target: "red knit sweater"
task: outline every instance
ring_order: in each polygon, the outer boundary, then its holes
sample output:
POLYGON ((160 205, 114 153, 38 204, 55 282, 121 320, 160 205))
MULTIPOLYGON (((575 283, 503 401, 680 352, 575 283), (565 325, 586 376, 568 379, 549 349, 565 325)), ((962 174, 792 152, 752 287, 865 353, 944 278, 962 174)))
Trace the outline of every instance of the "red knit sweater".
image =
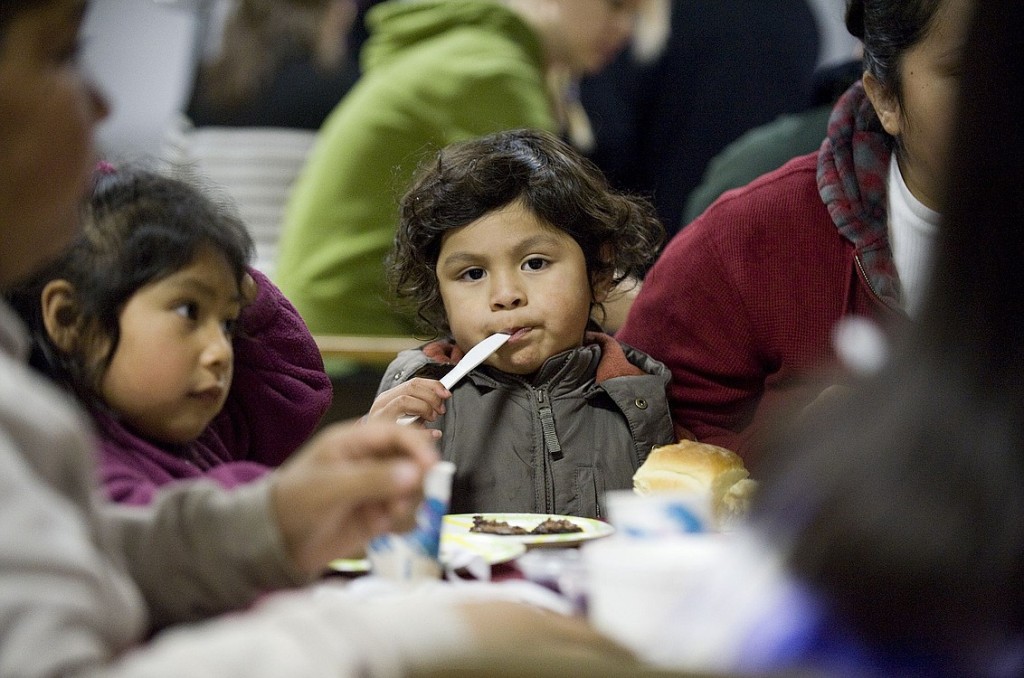
POLYGON ((829 365, 834 359, 830 333, 843 315, 891 316, 897 300, 883 301, 868 285, 855 255, 889 245, 883 237, 861 243, 859 248, 841 234, 821 199, 816 181, 817 153, 797 158, 780 169, 726 195, 672 240, 649 274, 618 338, 668 365, 673 375, 669 388, 670 407, 680 437, 688 430, 699 440, 732 449, 749 458, 749 442, 782 403, 805 403, 816 394, 800 388, 800 377, 829 365))

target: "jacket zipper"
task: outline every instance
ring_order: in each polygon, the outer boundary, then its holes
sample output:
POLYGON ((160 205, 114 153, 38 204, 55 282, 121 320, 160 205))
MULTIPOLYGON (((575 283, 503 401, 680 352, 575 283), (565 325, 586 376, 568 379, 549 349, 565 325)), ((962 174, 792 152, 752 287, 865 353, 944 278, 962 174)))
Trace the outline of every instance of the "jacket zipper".
POLYGON ((546 512, 555 510, 554 471, 552 467, 552 462, 562 458, 563 454, 555 432, 553 416, 546 390, 541 388, 534 390, 537 407, 537 415, 540 421, 543 444, 541 459, 544 488, 543 501, 546 512))
POLYGON ((545 450, 550 457, 552 461, 557 461, 562 459, 564 455, 558 439, 552 412, 545 389, 538 389, 536 392, 538 407, 538 412, 541 424, 545 450))
POLYGON ((866 287, 873 298, 884 308, 892 312, 900 313, 901 309, 893 306, 884 300, 873 287, 867 275, 860 257, 859 253, 855 253, 854 258, 855 263, 860 278, 862 282, 866 287))

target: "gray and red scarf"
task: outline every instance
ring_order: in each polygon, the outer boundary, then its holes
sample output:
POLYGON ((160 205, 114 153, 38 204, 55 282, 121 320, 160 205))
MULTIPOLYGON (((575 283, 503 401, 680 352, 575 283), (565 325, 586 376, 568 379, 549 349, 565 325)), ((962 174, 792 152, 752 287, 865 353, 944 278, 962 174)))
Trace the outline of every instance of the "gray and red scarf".
POLYGON ((847 90, 837 102, 829 119, 827 135, 818 156, 817 183, 820 195, 840 233, 854 244, 868 281, 874 291, 896 307, 900 307, 900 286, 888 237, 887 202, 887 179, 894 140, 884 130, 859 80, 847 90))

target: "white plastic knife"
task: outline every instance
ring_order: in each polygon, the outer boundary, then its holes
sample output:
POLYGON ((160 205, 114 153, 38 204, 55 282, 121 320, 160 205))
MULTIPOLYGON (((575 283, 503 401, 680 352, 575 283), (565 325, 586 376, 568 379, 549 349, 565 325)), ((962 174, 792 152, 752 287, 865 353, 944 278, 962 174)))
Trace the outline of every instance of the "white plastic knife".
MULTIPOLYGON (((441 384, 449 390, 468 373, 485 360, 511 338, 511 334, 499 332, 491 335, 477 344, 456 364, 454 368, 440 379, 441 384)), ((413 415, 405 415, 397 420, 397 424, 406 425, 414 422, 420 417, 413 415)))

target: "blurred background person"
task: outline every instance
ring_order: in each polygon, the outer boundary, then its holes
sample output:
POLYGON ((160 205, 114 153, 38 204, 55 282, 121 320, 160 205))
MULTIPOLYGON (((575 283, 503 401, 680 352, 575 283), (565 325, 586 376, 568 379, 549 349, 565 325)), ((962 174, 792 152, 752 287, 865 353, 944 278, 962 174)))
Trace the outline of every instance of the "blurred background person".
POLYGON ((359 76, 357 60, 347 41, 355 23, 358 6, 356 0, 233 0, 221 32, 211 43, 211 54, 201 61, 185 114, 193 125, 282 127, 315 130, 359 76))
POLYGON ((232 199, 256 242, 254 267, 266 274, 273 275, 285 204, 323 120, 359 77, 357 51, 361 44, 360 29, 365 11, 376 2, 365 0, 216 0, 199 16, 204 25, 195 45, 201 57, 191 95, 182 115, 175 117, 168 126, 159 155, 171 172, 184 179, 203 182, 232 199))
POLYGON ((454 141, 508 129, 531 128, 568 133, 566 81, 602 69, 628 41, 639 0, 466 0, 461 2, 391 1, 373 8, 367 18, 370 34, 362 53, 363 76, 326 122, 289 201, 275 278, 315 333, 370 335, 405 335, 414 332, 412 319, 390 310, 382 262, 397 228, 397 203, 420 159, 454 141))
POLYGON ((587 151, 616 187, 645 195, 653 201, 670 236, 680 228, 686 199, 699 182, 710 159, 746 130, 768 122, 780 114, 803 110, 811 100, 812 78, 819 59, 820 41, 817 19, 805 0, 691 0, 686 2, 654 0, 664 8, 647 13, 648 21, 668 23, 665 45, 656 55, 626 50, 607 69, 582 79, 581 100, 593 128, 594 146, 587 151))
POLYGON ((828 119, 837 100, 863 73, 863 62, 858 58, 818 68, 814 76, 814 90, 808 107, 798 112, 782 114, 770 122, 747 131, 728 145, 710 160, 699 185, 692 191, 687 199, 681 226, 690 223, 725 191, 745 185, 759 176, 779 167, 792 158, 817 150, 827 134, 828 119))

